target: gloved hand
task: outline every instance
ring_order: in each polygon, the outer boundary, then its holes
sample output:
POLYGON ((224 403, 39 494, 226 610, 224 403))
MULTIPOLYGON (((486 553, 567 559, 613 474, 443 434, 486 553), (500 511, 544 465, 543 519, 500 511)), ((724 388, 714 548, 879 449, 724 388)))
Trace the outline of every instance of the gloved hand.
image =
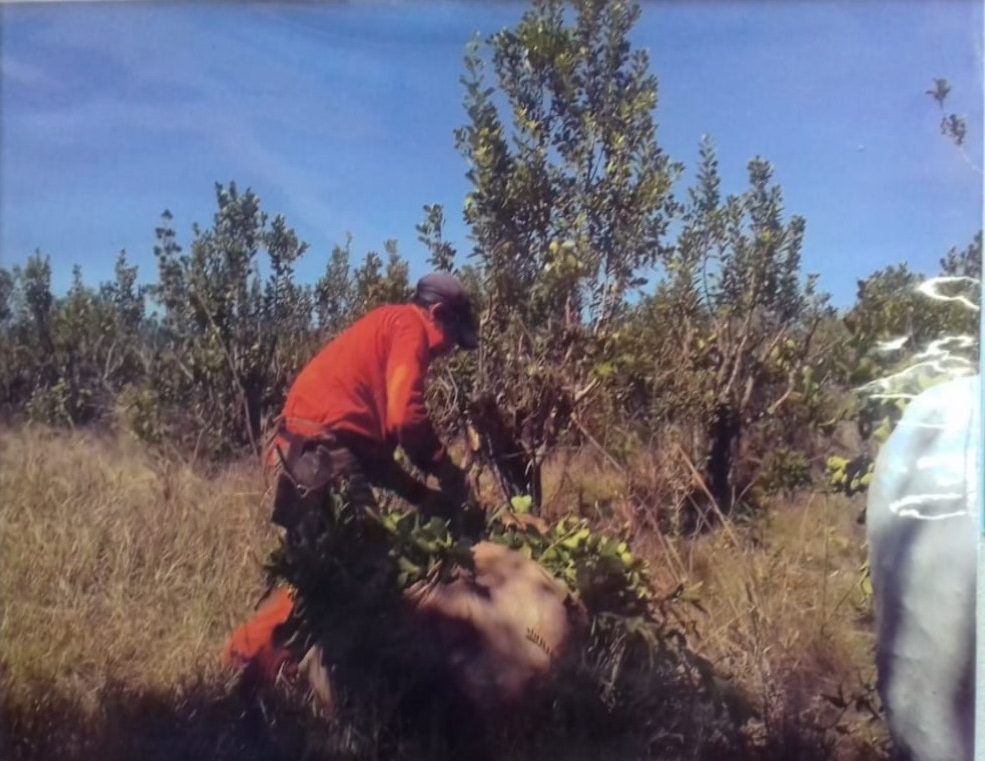
POLYGON ((473 542, 479 541, 485 537, 486 529, 486 514, 483 508, 475 504, 468 504, 459 516, 458 525, 454 526, 457 534, 468 538, 473 542))
POLYGON ((484 510, 479 506, 472 504, 459 505, 451 502, 444 493, 433 489, 426 489, 427 494, 418 502, 418 508, 421 514, 426 517, 437 517, 448 521, 450 532, 454 538, 464 537, 473 542, 479 541, 485 536, 486 518, 484 510))
POLYGON ((447 501, 461 509, 472 502, 470 489, 465 474, 447 455, 434 473, 439 483, 440 489, 447 501))
POLYGON ((443 493, 437 490, 425 487, 420 498, 415 502, 421 514, 427 517, 439 517, 450 521, 456 515, 458 508, 449 501, 443 493))

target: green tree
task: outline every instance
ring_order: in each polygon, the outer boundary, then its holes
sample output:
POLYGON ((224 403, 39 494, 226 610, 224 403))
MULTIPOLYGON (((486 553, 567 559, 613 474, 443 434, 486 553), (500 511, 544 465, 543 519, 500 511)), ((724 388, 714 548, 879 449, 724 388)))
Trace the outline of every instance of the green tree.
MULTIPOLYGON (((21 285, 23 296, 23 322, 30 327, 31 335, 27 337, 34 340, 41 351, 51 353, 54 348, 51 332, 51 327, 54 299, 51 289, 51 266, 49 257, 42 258, 40 251, 36 251, 28 260, 21 274, 21 285)), ((51 380, 45 376, 44 381, 51 380)))
POLYGON ((474 386, 500 409, 498 427, 514 444, 524 479, 510 488, 527 492, 540 504, 540 465, 598 381, 593 373, 602 347, 633 291, 645 283, 641 274, 658 260, 673 204, 669 189, 679 170, 659 148, 653 116, 658 91, 645 51, 631 51, 628 36, 639 15, 639 7, 621 2, 537 0, 516 26, 493 35, 486 43, 496 87, 490 87, 480 45, 474 41, 467 53, 463 80, 468 123, 456 132, 457 145, 467 160, 470 189, 465 201, 464 218, 470 226, 483 294, 482 347, 476 362, 474 386))
POLYGON ((5 279, 6 318, 0 321, 0 354, 4 357, 0 374, 0 404, 10 413, 26 413, 30 418, 54 424, 72 425, 111 420, 114 414, 116 396, 126 384, 139 381, 143 373, 141 350, 144 324, 143 299, 135 285, 136 268, 128 266, 123 251, 117 260, 116 279, 95 289, 85 286, 80 268, 74 267, 69 292, 57 299, 51 290, 51 261, 37 253, 5 279))
POLYGON ((4 268, 0 267, 0 324, 5 324, 11 317, 13 312, 12 307, 12 303, 15 281, 12 273, 4 268))
POLYGON ((409 267, 399 255, 396 240, 387 240, 384 245, 384 250, 387 256, 386 267, 378 253, 372 251, 368 252, 362 263, 353 273, 353 280, 349 320, 357 319, 377 307, 389 303, 401 303, 407 301, 410 295, 409 274, 409 267))
MULTIPOLYGON (((828 461, 834 487, 854 491, 866 488, 875 450, 886 439, 902 415, 910 398, 928 387, 957 374, 977 372, 980 347, 979 312, 981 301, 982 234, 980 230, 963 250, 952 247, 940 260, 940 274, 929 278, 909 270, 905 264, 879 270, 858 283, 857 303, 846 313, 844 323, 850 334, 850 360, 843 376, 854 392, 845 416, 855 421, 864 439, 866 451, 850 460, 835 455, 828 461)), ((963 147, 968 130, 965 118, 944 109, 952 88, 946 79, 936 78, 928 91, 942 113, 940 132, 955 144, 962 158, 975 173, 981 172, 972 162, 963 147)))
POLYGON ((386 263, 373 251, 354 269, 350 264, 351 240, 334 248, 322 277, 311 287, 295 282, 295 265, 309 250, 282 216, 267 217, 258 196, 250 190, 241 192, 232 184, 216 187, 217 208, 210 227, 193 226, 193 237, 188 254, 179 245, 167 211, 157 231, 158 281, 148 292, 161 308, 146 384, 126 397, 131 425, 148 438, 161 441, 172 440, 188 450, 214 458, 258 449, 262 430, 281 407, 289 382, 318 348, 357 317, 381 303, 406 300, 408 293, 408 267, 398 254, 395 241, 385 242, 386 263))
MULTIPOLYGON (((845 376, 848 383, 861 390, 856 418, 866 437, 881 423, 880 437, 886 437, 905 406, 906 396, 949 376, 953 372, 965 372, 977 364, 982 257, 982 235, 980 230, 964 249, 953 247, 939 261, 940 269, 936 276, 930 277, 912 271, 904 264, 881 269, 859 282, 856 303, 845 315, 845 323, 852 337, 853 369, 845 376), (902 396, 887 400, 881 398, 886 394, 902 396)), ((966 126, 963 118, 951 113, 942 119, 941 130, 962 150, 966 126), (961 125, 956 132, 950 128, 955 124, 961 125)), ((952 88, 946 79, 937 78, 928 92, 942 111, 952 88)))
POLYGON ((323 341, 339 332, 348 321, 350 306, 353 301, 353 285, 350 265, 351 235, 344 246, 335 246, 322 276, 315 285, 314 292, 316 319, 320 335, 323 341))
POLYGON ((32 395, 51 386, 56 380, 52 362, 54 346, 51 333, 54 305, 54 297, 51 291, 51 268, 49 259, 37 251, 25 263, 23 267, 16 267, 3 278, 4 296, 2 328, 3 363, 0 367, 3 397, 0 401, 8 414, 21 413, 32 395))
POLYGON ((980 230, 969 245, 959 251, 953 246, 940 261, 942 274, 949 277, 963 277, 975 279, 980 281, 982 272, 982 233, 980 230))
POLYGON ((424 205, 425 220, 416 226, 419 241, 423 244, 429 253, 428 262, 435 271, 452 271, 456 254, 454 246, 443 238, 444 218, 444 213, 442 205, 424 205))
POLYGON ((940 125, 941 134, 947 137, 958 147, 962 147, 967 134, 967 119, 955 113, 947 113, 945 109, 945 103, 952 89, 947 79, 943 78, 935 78, 933 88, 925 92, 934 99, 941 111, 942 115, 940 125))
POLYGON ((798 215, 786 218, 781 189, 772 182, 772 167, 759 157, 748 163, 748 188, 741 194, 722 198, 716 156, 710 140, 702 140, 697 179, 682 207, 680 233, 661 259, 667 275, 652 299, 643 302, 631 333, 637 344, 628 357, 652 357, 650 366, 619 367, 622 376, 644 378, 651 401, 650 420, 678 426, 686 433, 683 444, 702 468, 708 488, 721 507, 732 505, 742 485, 736 482, 740 443, 771 430, 770 439, 796 414, 804 425, 810 421, 805 409, 820 411, 820 385, 811 362, 817 353, 818 327, 831 313, 826 296, 816 290, 816 276, 801 277, 801 251, 806 222, 798 215))
POLYGON ((294 284, 292 267, 308 248, 279 215, 270 221, 252 190, 240 193, 233 182, 228 187, 216 186, 217 211, 208 230, 193 226, 194 237, 188 254, 182 252, 166 211, 157 233, 158 282, 150 292, 164 311, 148 388, 137 401, 138 427, 150 435, 168 435, 197 452, 216 456, 248 447, 257 452, 261 426, 280 404, 287 383, 309 352, 312 305, 310 290, 294 284))

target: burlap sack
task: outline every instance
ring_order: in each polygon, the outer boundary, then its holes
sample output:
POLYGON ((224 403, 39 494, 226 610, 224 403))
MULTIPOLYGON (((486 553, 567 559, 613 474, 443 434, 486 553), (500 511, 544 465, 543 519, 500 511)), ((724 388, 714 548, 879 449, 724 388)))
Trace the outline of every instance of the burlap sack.
MULTIPOLYGON (((407 591, 408 612, 426 647, 447 665, 459 691, 477 710, 488 712, 514 707, 522 703, 578 641, 587 621, 584 609, 573 600, 567 587, 535 562, 497 543, 481 542, 474 547, 475 573, 462 572, 451 581, 416 585, 407 591)), ((324 712, 330 713, 333 699, 331 685, 319 650, 313 650, 306 659, 301 670, 324 712)))
POLYGON ((454 581, 420 586, 409 591, 408 598, 422 627, 450 665, 461 691, 479 708, 492 709, 520 702, 537 679, 548 674, 556 661, 565 655, 584 619, 565 585, 551 576, 537 563, 499 544, 483 541, 474 547, 475 575, 462 573, 454 581))

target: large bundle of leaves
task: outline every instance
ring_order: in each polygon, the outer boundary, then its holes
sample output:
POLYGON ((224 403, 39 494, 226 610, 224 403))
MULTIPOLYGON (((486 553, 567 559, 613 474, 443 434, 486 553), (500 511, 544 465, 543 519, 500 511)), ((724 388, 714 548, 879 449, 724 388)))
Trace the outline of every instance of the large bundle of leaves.
MULTIPOLYGON (((280 546, 267 565, 272 580, 293 586, 297 601, 290 642, 301 652, 319 642, 331 656, 333 671, 351 720, 368 710, 365 691, 385 680, 389 700, 397 693, 418 695, 413 685, 432 678, 441 654, 423 652, 419 641, 412 637, 402 605, 405 592, 419 584, 439 584, 455 573, 471 569, 471 542, 457 536, 447 521, 400 509, 356 518, 342 496, 334 495, 324 513, 299 542, 280 546)), ((593 530, 587 521, 569 518, 550 524, 538 520, 520 521, 509 506, 488 513, 482 539, 506 545, 532 559, 562 581, 589 612, 590 635, 582 651, 565 661, 556 675, 554 719, 592 710, 595 721, 610 722, 612 732, 626 732, 636 723, 668 737, 717 704, 710 669, 688 647, 683 633, 653 594, 647 564, 633 554, 625 541, 593 530)), ((522 511, 530 506, 519 501, 522 511)))

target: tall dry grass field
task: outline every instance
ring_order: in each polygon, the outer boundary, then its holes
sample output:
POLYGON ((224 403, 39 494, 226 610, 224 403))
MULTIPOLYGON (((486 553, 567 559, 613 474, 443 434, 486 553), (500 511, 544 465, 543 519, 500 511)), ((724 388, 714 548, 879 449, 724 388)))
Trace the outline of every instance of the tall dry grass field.
MULTIPOLYGON (((304 746, 302 716, 256 713, 239 698, 218 659, 230 630, 249 614, 264 586, 261 565, 274 541, 260 471, 248 462, 208 475, 152 454, 127 438, 32 428, 0 432, 0 758, 209 759, 298 758, 304 746)), ((823 496, 809 496, 775 507, 770 517, 743 529, 731 524, 695 541, 662 537, 640 525, 635 546, 651 560, 659 595, 682 589, 694 601, 683 605, 696 649, 713 663, 734 697, 750 741, 741 758, 881 758, 884 738, 881 722, 867 722, 864 704, 872 674, 870 610, 859 580, 864 554, 856 505, 823 496)), ((633 513, 617 477, 586 455, 564 474, 551 473, 552 510, 598 510, 600 502, 617 517, 633 513)))
MULTIPOLYGON (((154 457, 129 439, 35 429, 3 432, 0 441, 0 693, 4 712, 3 752, 19 757, 91 757, 90 750, 125 757, 151 750, 130 733, 158 733, 160 746, 177 752, 188 723, 200 703, 211 706, 228 691, 218 655, 232 627, 248 615, 264 584, 260 565, 274 538, 264 516, 263 483, 255 469, 245 466, 227 468, 211 479, 195 473, 190 467, 154 457)), ((211 743, 212 736, 183 740, 211 743)))
POLYGON ((720 532, 704 538, 672 554, 678 574, 694 587, 706 613, 700 620, 699 651, 706 653, 719 672, 737 684, 757 714, 748 727, 777 758, 799 758, 810 749, 821 748, 823 758, 881 758, 887 753, 886 736, 875 691, 874 640, 871 598, 865 584, 863 530, 856 522, 857 509, 842 498, 811 493, 777 508, 763 527, 751 532, 720 532))
POLYGON ((694 649, 712 663, 727 689, 735 692, 751 747, 765 758, 782 759, 881 759, 889 757, 889 740, 875 688, 874 629, 871 589, 867 584, 865 530, 859 519, 864 499, 823 493, 803 493, 775 501, 766 512, 736 521, 711 511, 710 520, 716 527, 692 539, 654 531, 655 526, 681 523, 666 515, 667 493, 675 492, 688 468, 664 451, 638 454, 630 472, 620 472, 586 451, 555 463, 546 471, 548 510, 557 515, 573 507, 606 525, 630 527, 634 548, 650 562, 657 595, 675 596, 688 603, 680 606, 694 649))

